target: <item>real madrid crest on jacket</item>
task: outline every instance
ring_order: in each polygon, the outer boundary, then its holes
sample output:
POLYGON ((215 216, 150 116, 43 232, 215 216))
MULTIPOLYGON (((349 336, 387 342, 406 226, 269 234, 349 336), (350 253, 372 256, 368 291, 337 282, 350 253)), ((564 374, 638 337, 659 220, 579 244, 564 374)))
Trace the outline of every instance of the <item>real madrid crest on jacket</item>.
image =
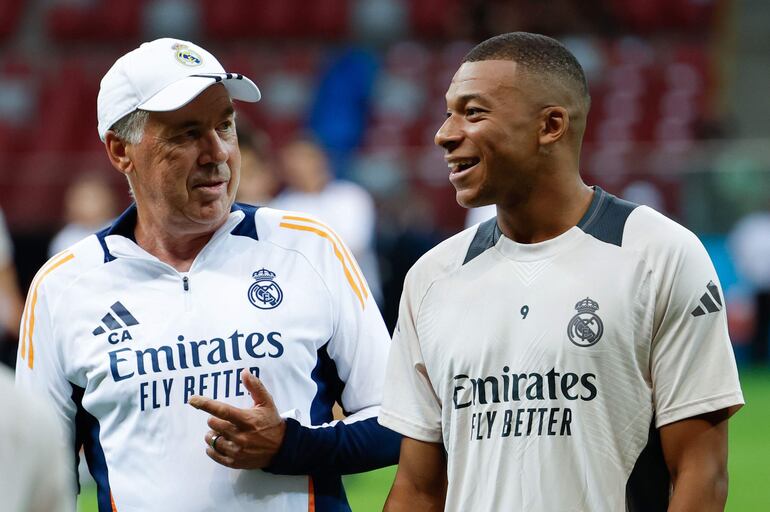
POLYGON ((281 289, 275 281, 276 274, 264 268, 252 274, 255 281, 249 288, 249 299, 253 305, 261 309, 272 309, 278 306, 281 302, 283 297, 283 293, 281 289))
POLYGON ((533 511, 664 511, 668 508, 669 478, 656 428, 679 420, 743 403, 717 278, 704 248, 692 233, 649 208, 622 201, 596 187, 592 203, 580 223, 555 238, 540 243, 520 244, 501 236, 494 219, 456 235, 427 253, 407 275, 390 357, 388 381, 380 417, 381 423, 413 439, 443 444, 449 456, 446 511, 501 511, 500 504, 533 511))
POLYGON ((23 322, 17 378, 23 386, 46 389, 55 399, 54 407, 73 442, 73 451, 83 444, 98 486, 100 510, 138 511, 243 510, 274 511, 308 510, 309 502, 317 510, 349 510, 339 474, 364 469, 375 461, 361 459, 359 446, 384 446, 376 423, 389 341, 387 332, 358 266, 336 234, 316 219, 297 213, 235 205, 227 220, 198 255, 188 272, 179 272, 145 252, 132 240, 137 212, 132 206, 112 227, 86 239, 50 260, 35 278, 23 322), (279 411, 288 418, 286 439, 269 470, 238 471, 213 463, 199 447, 207 429, 205 415, 186 404, 195 393, 245 408, 254 405, 237 376, 243 368, 260 377, 272 394, 279 411), (335 399, 350 413, 345 422, 330 426, 335 399), (184 482, 177 477, 184 467, 184 482))

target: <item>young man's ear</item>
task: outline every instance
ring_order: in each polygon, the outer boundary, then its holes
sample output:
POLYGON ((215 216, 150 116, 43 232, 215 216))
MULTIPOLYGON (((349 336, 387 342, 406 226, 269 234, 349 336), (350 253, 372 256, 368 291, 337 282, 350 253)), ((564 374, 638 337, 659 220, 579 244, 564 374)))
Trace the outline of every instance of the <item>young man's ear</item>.
POLYGON ((127 153, 127 144, 116 136, 115 132, 108 130, 105 135, 105 148, 109 159, 112 164, 117 170, 125 175, 129 175, 133 169, 133 165, 127 153))
POLYGON ((556 106, 544 108, 542 113, 540 134, 539 141, 542 146, 546 146, 554 143, 563 138, 566 134, 568 130, 570 121, 568 112, 564 107, 556 106))

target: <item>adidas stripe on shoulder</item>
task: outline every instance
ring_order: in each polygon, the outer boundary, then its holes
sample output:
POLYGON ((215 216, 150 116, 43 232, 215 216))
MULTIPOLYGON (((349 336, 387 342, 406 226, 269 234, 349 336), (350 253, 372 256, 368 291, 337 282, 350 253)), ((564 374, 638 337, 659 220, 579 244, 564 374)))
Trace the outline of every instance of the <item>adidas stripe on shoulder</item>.
POLYGON ((288 248, 301 251, 307 255, 316 250, 330 251, 340 268, 351 291, 356 297, 362 309, 365 309, 370 296, 367 284, 355 259, 344 242, 332 228, 322 221, 304 213, 263 208, 258 211, 257 215, 265 215, 274 225, 270 237, 272 241, 288 248))
POLYGON ((27 366, 33 370, 34 364, 35 349, 33 339, 35 327, 36 311, 39 295, 40 286, 49 275, 60 267, 66 264, 75 258, 74 254, 69 251, 63 251, 52 258, 38 271, 30 286, 22 317, 21 335, 19 341, 19 357, 27 362, 27 366))
POLYGON ((84 239, 49 259, 40 269, 35 276, 30 286, 23 311, 19 342, 19 358, 24 361, 30 370, 34 368, 35 348, 33 341, 40 302, 44 292, 49 301, 57 295, 57 291, 65 287, 81 275, 97 266, 104 264, 101 254, 101 250, 93 250, 99 243, 96 237, 92 235, 84 239))
POLYGON ((717 285, 712 281, 711 281, 706 285, 707 291, 700 297, 700 305, 690 312, 693 317, 698 317, 710 313, 714 313, 722 310, 723 306, 723 302, 717 285))

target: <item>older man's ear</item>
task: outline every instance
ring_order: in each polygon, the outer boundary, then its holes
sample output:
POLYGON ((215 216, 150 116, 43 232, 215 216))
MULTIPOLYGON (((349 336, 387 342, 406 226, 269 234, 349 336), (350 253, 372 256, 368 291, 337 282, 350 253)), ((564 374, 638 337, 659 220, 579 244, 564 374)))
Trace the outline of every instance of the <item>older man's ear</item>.
POLYGON ((105 133, 105 150, 112 165, 120 172, 127 176, 130 174, 133 168, 131 160, 128 155, 127 148, 127 144, 116 135, 114 131, 110 130, 105 133))

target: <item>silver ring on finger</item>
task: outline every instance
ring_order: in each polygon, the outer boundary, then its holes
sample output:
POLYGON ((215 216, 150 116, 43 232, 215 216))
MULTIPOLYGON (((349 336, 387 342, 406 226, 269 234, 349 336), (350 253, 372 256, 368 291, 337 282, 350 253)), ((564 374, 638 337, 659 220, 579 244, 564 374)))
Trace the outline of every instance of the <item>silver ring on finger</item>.
POLYGON ((216 451, 218 451, 216 447, 216 445, 217 441, 223 436, 220 434, 215 434, 211 439, 210 444, 212 448, 216 451))

